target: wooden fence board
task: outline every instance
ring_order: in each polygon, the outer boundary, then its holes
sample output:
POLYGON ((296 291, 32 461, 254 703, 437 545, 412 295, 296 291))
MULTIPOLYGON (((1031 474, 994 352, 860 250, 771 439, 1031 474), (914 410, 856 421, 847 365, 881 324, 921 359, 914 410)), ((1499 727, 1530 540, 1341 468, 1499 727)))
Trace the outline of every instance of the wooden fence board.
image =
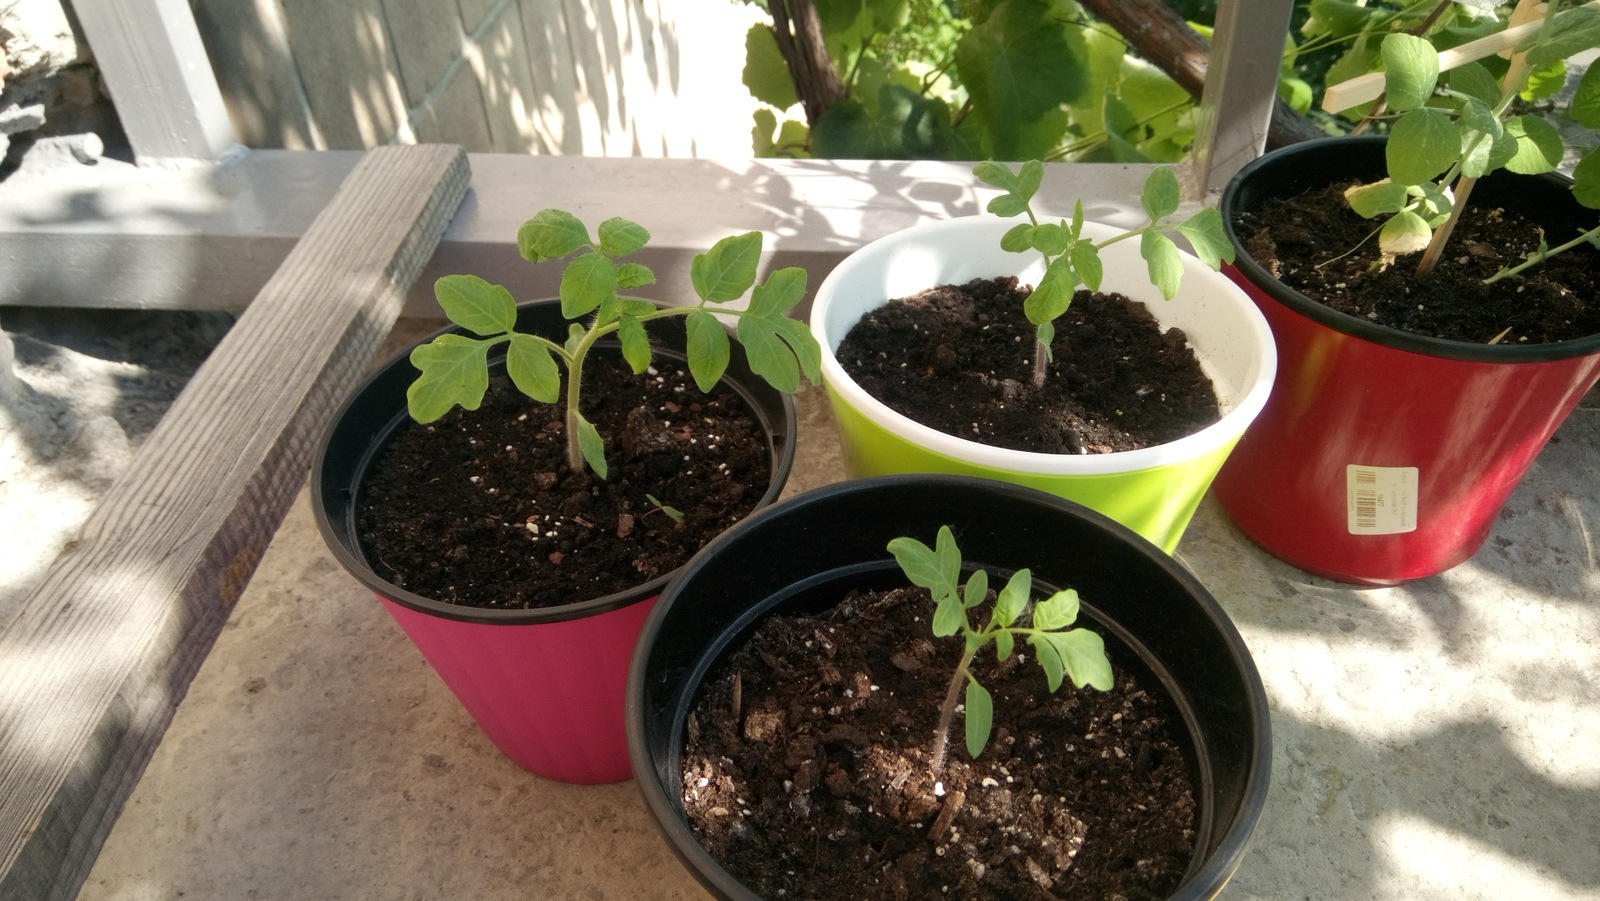
POLYGON ((397 318, 405 297, 464 195, 470 175, 465 154, 456 146, 379 147, 365 156, 158 426, 89 520, 75 546, 60 558, 0 637, 0 899, 72 898, 188 685, 302 483, 317 439, 397 318))

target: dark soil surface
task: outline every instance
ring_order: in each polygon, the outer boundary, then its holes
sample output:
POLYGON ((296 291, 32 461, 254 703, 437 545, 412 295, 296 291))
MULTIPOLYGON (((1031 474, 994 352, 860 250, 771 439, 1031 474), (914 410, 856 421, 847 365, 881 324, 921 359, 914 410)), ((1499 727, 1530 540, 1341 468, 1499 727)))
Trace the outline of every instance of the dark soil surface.
POLYGON ((1053 358, 1042 390, 1031 386, 1036 330, 1023 314, 1023 302, 1030 290, 1009 277, 937 288, 890 303, 864 316, 841 342, 837 356, 845 369, 867 392, 902 415, 945 433, 999 447, 1033 452, 1079 454, 1133 450, 1168 442, 1198 431, 1220 418, 1215 393, 1180 329, 1162 330, 1143 304, 1122 297, 1079 291, 1067 312, 1056 323, 1053 358))
POLYGON ((928 624, 933 606, 926 590, 908 588, 882 593, 855 593, 817 617, 770 617, 710 680, 690 719, 684 762, 684 805, 702 846, 748 886, 766 899, 1082 899, 1165 899, 1181 880, 1193 853, 1196 810, 1189 765, 1169 726, 1165 706, 1112 659, 1116 680, 1111 692, 1074 688, 1069 681, 1051 696, 1040 668, 1015 656, 1001 665, 985 650, 974 671, 995 698, 994 735, 977 762, 967 756, 958 715, 945 770, 935 779, 929 769, 929 748, 944 692, 962 650, 959 639, 933 639, 928 624))
MULTIPOLYGON (((1420 253, 1403 256, 1381 269, 1375 231, 1379 223, 1354 214, 1342 196, 1348 182, 1289 199, 1273 201, 1254 214, 1242 214, 1234 224, 1251 256, 1281 281, 1333 309, 1403 331, 1453 340, 1480 343, 1533 344, 1575 339, 1600 332, 1600 254, 1582 245, 1525 271, 1523 275, 1485 286, 1482 281, 1504 267, 1520 264, 1538 245, 1539 233, 1535 225, 1514 212, 1470 201, 1432 278, 1420 283, 1413 276, 1420 253)), ((1550 245, 1562 244, 1574 235, 1546 235, 1550 245)))
POLYGON ((616 356, 595 355, 585 367, 584 413, 605 438, 609 480, 602 481, 591 472, 574 473, 567 467, 563 403, 542 405, 517 392, 503 376, 495 378, 479 411, 456 409, 426 427, 408 420, 381 453, 367 477, 358 513, 363 551, 377 574, 415 593, 441 601, 475 607, 536 608, 573 603, 623 591, 677 568, 712 538, 748 514, 771 484, 771 451, 758 419, 731 389, 702 396, 687 373, 659 356, 653 374, 635 377, 616 356), (648 500, 648 494, 685 514, 677 523, 648 500))

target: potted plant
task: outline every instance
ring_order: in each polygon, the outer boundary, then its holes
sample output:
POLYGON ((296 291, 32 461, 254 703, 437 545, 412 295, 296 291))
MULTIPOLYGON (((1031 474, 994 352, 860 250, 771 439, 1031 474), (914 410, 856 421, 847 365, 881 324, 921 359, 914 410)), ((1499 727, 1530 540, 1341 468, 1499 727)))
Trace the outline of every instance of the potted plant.
POLYGON ((630 672, 627 710, 630 754, 645 803, 677 855, 713 896, 724 899, 800 897, 1013 897, 1040 889, 1111 896, 1092 861, 1133 856, 1134 897, 1211 898, 1221 889, 1244 855, 1270 780, 1271 737, 1265 695, 1248 651, 1224 612, 1186 570, 1131 530, 1079 505, 1027 487, 964 476, 919 474, 871 478, 829 486, 761 512, 725 533, 682 570, 646 621, 630 672), (1136 801, 1141 792, 1189 779, 1194 804, 1136 801), (1188 848, 1131 851, 1159 834, 1188 848), (1103 778, 1114 798, 1097 810, 1090 796, 1103 778), (1102 745, 1114 734, 1139 736, 1126 751, 1102 745), (749 863, 770 857, 779 862, 769 873, 751 875, 749 863), (1002 830, 998 845, 981 837, 988 823, 1002 830), (1175 744, 1165 745, 1156 721, 1170 728, 1175 744), (1062 763, 1071 774, 1048 782, 1062 763), (967 741, 953 739, 957 717, 967 741))
MULTIPOLYGON (((984 476, 1032 486, 1072 499, 1112 516, 1169 551, 1173 549, 1222 459, 1264 403, 1275 369, 1274 349, 1264 320, 1232 282, 1213 270, 1226 251, 1213 210, 1174 226, 1165 220, 1178 209, 1178 184, 1169 169, 1154 169, 1140 199, 1150 223, 1127 231, 1083 220, 1081 202, 1071 222, 1041 222, 1028 205, 1044 172, 1037 163, 1025 164, 1019 174, 991 162, 974 171, 1004 192, 988 205, 1000 217, 967 217, 917 226, 870 243, 850 255, 823 281, 812 304, 811 329, 822 347, 822 374, 837 425, 847 470, 855 477, 902 472, 944 472, 984 476), (1155 321, 1150 333, 1185 336, 1217 397, 1211 424, 1139 449, 1093 453, 1081 445, 1059 452, 1003 447, 963 427, 945 431, 910 418, 865 389, 840 361, 841 346, 852 329, 895 299, 926 295, 928 289, 1000 275, 1037 286, 1022 306, 1028 331, 1037 328, 1037 342, 1020 337, 1008 360, 1022 371, 1013 378, 989 377, 980 365, 977 379, 986 383, 986 398, 1004 406, 1007 394, 1038 375, 1043 347, 1055 347, 1053 378, 1068 386, 1069 339, 1090 330, 1054 326, 1067 307, 1087 309, 1094 298, 1076 291, 1080 285, 1106 296, 1121 295, 1144 304, 1155 321), (1207 259, 1180 252, 1163 232, 1181 230, 1207 259), (1023 213, 1028 221, 1013 225, 1004 218, 1023 213), (1025 266, 1019 252, 1034 251, 1025 266)), ((943 385, 929 383, 909 390, 926 396, 949 397, 943 385)), ((1134 392, 1162 391, 1158 381, 1133 387, 1134 392)), ((952 402, 955 416, 967 413, 959 402, 952 402)), ((1119 405, 1104 418, 1118 419, 1119 405)), ((955 343, 981 344, 976 338, 955 343)))
POLYGON ((756 287, 747 310, 726 308, 754 285, 762 240, 758 232, 725 239, 694 259, 691 274, 699 304, 665 308, 616 293, 654 281, 646 267, 613 260, 641 249, 649 235, 631 221, 608 219, 596 239, 571 215, 547 209, 524 225, 517 236, 523 257, 538 263, 578 252, 563 272, 560 299, 516 306, 508 290, 472 276, 446 276, 435 293, 455 324, 374 372, 338 413, 314 464, 312 490, 317 523, 336 560, 373 591, 498 747, 518 764, 549 778, 586 784, 629 778, 621 715, 626 665, 640 624, 673 569, 729 523, 778 498, 793 460, 795 418, 788 396, 802 372, 816 378, 816 352, 803 325, 783 315, 804 294, 805 272, 786 268, 756 287), (711 310, 739 317, 737 353, 711 310))
MULTIPOLYGON (((1215 493, 1235 522, 1267 551, 1308 572, 1358 584, 1392 584, 1441 572, 1469 558, 1485 542, 1500 509, 1540 449, 1600 375, 1600 319, 1590 286, 1544 288, 1555 276, 1586 278, 1600 203, 1600 156, 1579 163, 1577 183, 1552 173, 1563 153, 1554 131, 1534 115, 1511 116, 1530 71, 1549 70, 1580 45, 1595 44, 1596 11, 1551 6, 1549 17, 1530 23, 1498 82, 1477 62, 1450 72, 1445 91, 1435 91, 1437 54, 1415 35, 1391 35, 1382 46, 1389 62, 1387 110, 1399 115, 1388 137, 1336 138, 1283 148, 1244 167, 1224 192, 1221 211, 1237 253, 1235 276, 1270 320, 1284 366, 1267 406, 1216 479, 1215 493), (1346 230, 1324 252, 1310 250, 1335 228, 1346 230), (1272 222, 1298 231, 1272 234, 1272 222), (1536 316, 1549 303, 1557 315, 1536 316)), ((1593 126, 1600 76, 1580 85, 1575 112, 1593 126)))

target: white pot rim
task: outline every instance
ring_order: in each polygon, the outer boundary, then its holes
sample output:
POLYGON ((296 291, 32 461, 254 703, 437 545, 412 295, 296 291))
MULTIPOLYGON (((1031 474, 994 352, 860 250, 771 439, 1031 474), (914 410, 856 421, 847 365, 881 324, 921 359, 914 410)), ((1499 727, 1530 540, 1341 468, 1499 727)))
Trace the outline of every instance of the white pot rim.
MULTIPOLYGON (((989 468, 1047 475, 1107 475, 1182 463, 1215 451, 1237 439, 1265 405, 1277 367, 1276 346, 1265 318, 1241 288, 1188 253, 1183 253, 1183 282, 1173 301, 1165 301, 1149 282, 1134 240, 1106 247, 1103 292, 1119 292, 1146 305, 1164 328, 1175 324, 1176 305, 1208 304, 1217 315, 1197 318, 1192 312, 1182 326, 1216 389, 1223 414, 1217 422, 1182 439, 1138 450, 1104 454, 1062 455, 999 448, 950 435, 911 420, 871 396, 846 374, 835 353, 846 332, 865 311, 932 286, 1012 274, 1034 284, 1043 267, 1036 254, 1011 254, 999 249, 999 238, 1018 221, 976 215, 921 224, 876 240, 853 252, 824 279, 814 299, 809 327, 822 348, 822 371, 826 385, 846 403, 907 441, 954 459, 989 468), (960 255, 954 263, 938 262, 939 271, 918 287, 907 286, 932 268, 934 256, 947 252, 960 255)), ((1087 221, 1082 234, 1103 239, 1123 230, 1087 221)))

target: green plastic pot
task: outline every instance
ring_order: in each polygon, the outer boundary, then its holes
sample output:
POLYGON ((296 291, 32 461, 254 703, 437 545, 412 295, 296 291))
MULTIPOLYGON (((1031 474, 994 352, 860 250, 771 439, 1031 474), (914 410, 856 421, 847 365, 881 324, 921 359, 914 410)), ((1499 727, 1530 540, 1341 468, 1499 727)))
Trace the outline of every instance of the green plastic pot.
MULTIPOLYGON (((867 244, 849 256, 820 284, 809 324, 823 351, 822 370, 848 473, 853 477, 922 472, 977 476, 1036 488, 1082 504, 1121 522, 1169 553, 1173 551, 1211 481, 1246 428, 1266 403, 1276 370, 1276 348, 1266 320, 1244 292, 1229 279, 1185 253, 1182 286, 1172 301, 1165 301, 1149 281, 1135 241, 1117 243, 1102 250, 1105 274, 1101 289, 1144 302, 1162 326, 1182 328, 1214 385, 1223 415, 1215 424, 1179 440, 1135 451, 1079 455, 1047 454, 998 448, 939 432, 897 413, 867 393, 845 373, 834 352, 862 315, 890 301, 933 287, 1010 274, 1034 285, 1043 273, 1042 259, 1001 250, 1000 238, 1016 221, 984 216, 953 219, 916 226, 867 244)), ((1091 221, 1082 234, 1100 241, 1121 231, 1091 221)))

